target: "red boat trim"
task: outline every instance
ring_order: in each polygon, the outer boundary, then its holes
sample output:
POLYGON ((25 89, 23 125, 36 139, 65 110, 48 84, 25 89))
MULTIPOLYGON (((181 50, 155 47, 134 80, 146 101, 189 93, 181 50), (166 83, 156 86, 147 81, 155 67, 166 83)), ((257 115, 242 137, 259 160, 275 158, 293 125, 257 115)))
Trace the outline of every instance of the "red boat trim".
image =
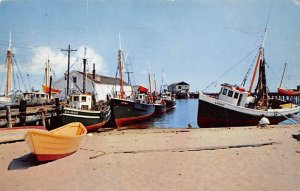
POLYGON ((61 154, 35 154, 37 160, 40 161, 51 161, 66 157, 67 156, 68 156, 76 152, 75 150, 74 152, 61 154))
POLYGON ((153 113, 150 113, 152 114, 137 117, 123 118, 121 118, 115 119, 115 122, 117 127, 121 127, 129 125, 135 123, 143 121, 151 117, 153 113))
POLYGON ((102 127, 103 126, 109 121, 107 120, 103 121, 103 122, 88 126, 85 126, 88 132, 95 131, 102 127))

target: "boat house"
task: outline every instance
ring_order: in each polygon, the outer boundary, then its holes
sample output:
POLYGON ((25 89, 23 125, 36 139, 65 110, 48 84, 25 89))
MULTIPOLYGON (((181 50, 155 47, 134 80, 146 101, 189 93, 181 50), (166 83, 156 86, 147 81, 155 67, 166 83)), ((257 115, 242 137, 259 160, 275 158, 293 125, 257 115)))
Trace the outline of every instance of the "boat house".
POLYGON ((189 84, 183 81, 182 82, 174 83, 168 86, 168 89, 174 94, 179 93, 177 92, 184 93, 188 93, 189 91, 189 84))
MULTIPOLYGON (((96 101, 102 100, 106 100, 108 95, 113 97, 114 95, 118 95, 118 94, 120 90, 120 79, 112 77, 100 75, 93 73, 87 73, 85 85, 86 93, 96 94, 95 95, 96 101)), ((69 94, 75 93, 79 93, 82 91, 83 87, 83 73, 78 71, 71 71, 69 77, 69 94)), ((54 87, 57 89, 62 90, 60 94, 57 96, 61 99, 64 99, 66 95, 67 89, 67 76, 65 76, 61 78, 54 82, 54 87)), ((124 82, 124 87, 125 95, 127 96, 131 96, 132 92, 132 88, 128 83, 124 82)))

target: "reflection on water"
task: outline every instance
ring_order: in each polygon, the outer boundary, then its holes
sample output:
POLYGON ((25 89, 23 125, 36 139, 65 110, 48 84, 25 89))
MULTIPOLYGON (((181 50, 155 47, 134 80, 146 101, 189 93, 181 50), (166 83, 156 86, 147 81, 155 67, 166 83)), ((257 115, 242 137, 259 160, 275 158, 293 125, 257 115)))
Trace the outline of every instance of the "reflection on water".
POLYGON ((198 127, 197 122, 197 117, 198 99, 177 99, 176 102, 176 108, 169 111, 163 115, 158 117, 154 117, 145 122, 130 126, 132 128, 187 128, 189 123, 190 124, 191 124, 193 128, 198 127))

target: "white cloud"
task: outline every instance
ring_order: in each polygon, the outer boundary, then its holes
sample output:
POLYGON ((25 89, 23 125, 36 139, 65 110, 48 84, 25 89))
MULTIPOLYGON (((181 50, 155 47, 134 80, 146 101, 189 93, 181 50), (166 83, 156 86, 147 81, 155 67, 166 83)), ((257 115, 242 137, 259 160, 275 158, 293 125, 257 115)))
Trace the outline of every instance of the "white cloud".
POLYGON ((300 0, 293 0, 293 3, 297 5, 298 6, 300 6, 300 0))
MULTIPOLYGON (((31 60, 31 63, 26 64, 25 72, 34 75, 38 74, 36 73, 44 74, 43 72, 47 61, 49 58, 52 70, 55 74, 57 79, 63 76, 63 75, 67 70, 67 61, 68 57, 67 52, 63 52, 59 50, 54 50, 46 46, 38 48, 34 50, 34 53, 31 60)), ((87 68, 91 73, 93 65, 91 64, 96 63, 96 73, 107 73, 108 71, 103 61, 103 57, 95 52, 96 51, 88 47, 87 47, 87 52, 88 64, 87 68)), ((72 66, 71 70, 77 70, 82 71, 83 66, 82 65, 82 59, 84 55, 84 46, 80 46, 77 50, 79 50, 76 53, 72 52, 70 59, 70 65, 72 66)))

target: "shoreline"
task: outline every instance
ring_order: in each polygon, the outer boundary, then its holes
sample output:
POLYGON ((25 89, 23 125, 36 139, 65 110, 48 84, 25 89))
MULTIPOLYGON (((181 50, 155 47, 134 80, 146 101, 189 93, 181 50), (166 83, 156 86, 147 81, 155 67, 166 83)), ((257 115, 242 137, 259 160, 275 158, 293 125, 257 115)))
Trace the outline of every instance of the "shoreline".
POLYGON ((300 142, 293 138, 292 134, 300 134, 300 124, 295 125, 277 125, 262 129, 254 127, 214 128, 164 128, 132 129, 119 131, 115 130, 89 134, 82 143, 79 150, 70 156, 52 162, 42 163, 36 162, 25 142, 19 142, 0 144, 1 161, 0 166, 1 175, 0 180, 1 190, 121 190, 248 190, 300 190, 300 142))

